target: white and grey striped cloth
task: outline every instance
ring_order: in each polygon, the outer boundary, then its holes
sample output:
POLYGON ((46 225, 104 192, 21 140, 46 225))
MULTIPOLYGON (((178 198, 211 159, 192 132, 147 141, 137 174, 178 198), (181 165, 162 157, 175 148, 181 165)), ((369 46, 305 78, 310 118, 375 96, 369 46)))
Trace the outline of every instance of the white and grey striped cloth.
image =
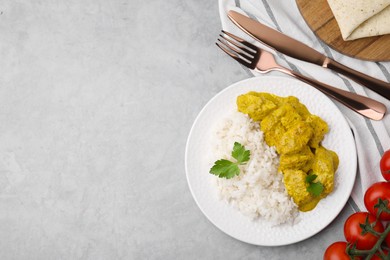
MULTIPOLYGON (((232 23, 226 15, 228 10, 233 10, 242 11, 250 17, 255 19, 304 43, 329 57, 338 61, 352 68, 388 82, 390 81, 390 62, 372 62, 364 61, 348 57, 332 49, 317 38, 307 25, 302 17, 294 0, 219 0, 219 7, 221 20, 223 29, 253 42, 249 36, 244 33, 232 23)), ((379 168, 379 162, 382 155, 386 150, 390 149, 390 116, 386 115, 384 119, 380 121, 372 121, 361 116, 340 104, 335 102, 347 119, 354 134, 358 156, 358 173, 356 181, 351 197, 350 204, 356 211, 365 210, 364 207, 363 197, 366 190, 372 183, 383 180, 379 168)), ((305 75, 334 86, 353 92, 373 98, 385 104, 389 112, 390 110, 390 101, 368 89, 329 70, 316 65, 311 64, 291 58, 282 54, 271 51, 276 54, 276 58, 280 64, 290 68, 305 75)), ((263 76, 245 68, 250 76, 263 76)))

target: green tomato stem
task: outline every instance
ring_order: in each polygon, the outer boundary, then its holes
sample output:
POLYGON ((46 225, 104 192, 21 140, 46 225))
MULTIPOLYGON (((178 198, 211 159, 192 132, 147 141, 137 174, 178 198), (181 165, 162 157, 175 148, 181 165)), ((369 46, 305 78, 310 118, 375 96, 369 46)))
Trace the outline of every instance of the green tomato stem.
MULTIPOLYGON (((375 245, 370 249, 368 250, 361 250, 354 248, 350 248, 348 251, 349 255, 352 256, 360 256, 367 255, 364 260, 368 260, 372 258, 377 251, 381 252, 380 253, 384 258, 385 259, 390 259, 390 254, 387 256, 386 257, 381 249, 381 246, 386 237, 390 232, 390 225, 388 226, 387 226, 383 233, 379 233, 375 231, 376 232, 375 233, 379 234, 379 238, 375 245)), ((369 230, 369 232, 371 232, 375 230, 369 230)))

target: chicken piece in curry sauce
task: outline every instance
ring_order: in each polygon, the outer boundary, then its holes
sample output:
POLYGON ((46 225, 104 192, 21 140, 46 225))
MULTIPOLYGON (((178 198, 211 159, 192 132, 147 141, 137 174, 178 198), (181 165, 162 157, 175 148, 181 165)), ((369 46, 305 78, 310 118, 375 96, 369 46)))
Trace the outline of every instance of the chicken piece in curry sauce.
POLYGON ((336 153, 323 147, 321 143, 325 135, 329 131, 327 123, 319 117, 310 113, 304 104, 299 102, 298 98, 292 96, 286 97, 281 97, 268 93, 250 92, 237 98, 238 111, 247 114, 255 121, 260 122, 260 127, 263 132, 266 143, 270 146, 274 146, 277 152, 280 156, 280 162, 279 171, 283 173, 283 180, 288 193, 293 199, 300 211, 310 211, 317 205, 320 200, 332 192, 334 185, 334 176, 338 166, 339 161, 336 153), (324 186, 322 192, 317 196, 308 191, 308 187, 307 176, 311 174, 317 175, 315 181, 320 183, 324 186))

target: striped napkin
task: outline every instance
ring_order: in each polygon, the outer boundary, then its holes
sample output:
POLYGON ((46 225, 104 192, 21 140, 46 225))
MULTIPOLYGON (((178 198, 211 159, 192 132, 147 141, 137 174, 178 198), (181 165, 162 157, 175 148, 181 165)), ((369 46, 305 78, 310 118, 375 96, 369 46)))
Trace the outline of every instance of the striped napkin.
MULTIPOLYGON (((223 29, 245 39, 254 41, 231 22, 227 16, 227 10, 235 10, 243 13, 302 42, 331 58, 336 60, 343 64, 382 80, 390 82, 390 62, 369 62, 351 58, 335 51, 319 40, 307 25, 302 17, 294 0, 219 0, 219 10, 223 29)), ((354 135, 358 157, 358 175, 349 202, 355 211, 365 210, 363 199, 365 190, 375 182, 383 180, 379 168, 379 162, 383 153, 390 148, 390 116, 386 115, 382 121, 374 121, 365 118, 336 102, 335 103, 347 119, 354 135)), ((316 65, 297 60, 271 50, 275 54, 278 62, 283 65, 307 76, 348 91, 368 96, 385 104, 390 112, 390 101, 370 90, 329 70, 316 65)), ((265 76, 254 72, 243 67, 250 76, 265 76)))

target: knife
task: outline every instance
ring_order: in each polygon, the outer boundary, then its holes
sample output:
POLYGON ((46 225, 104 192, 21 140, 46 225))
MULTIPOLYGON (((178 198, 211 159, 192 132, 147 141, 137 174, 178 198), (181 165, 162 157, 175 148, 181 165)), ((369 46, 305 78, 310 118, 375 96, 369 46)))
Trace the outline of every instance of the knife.
POLYGON ((358 83, 365 86, 386 98, 390 100, 390 83, 382 81, 352 69, 324 55, 310 47, 286 35, 244 15, 232 10, 228 11, 228 16, 232 21, 236 25, 245 32, 257 40, 271 48, 291 57, 327 68, 344 75, 358 83))

